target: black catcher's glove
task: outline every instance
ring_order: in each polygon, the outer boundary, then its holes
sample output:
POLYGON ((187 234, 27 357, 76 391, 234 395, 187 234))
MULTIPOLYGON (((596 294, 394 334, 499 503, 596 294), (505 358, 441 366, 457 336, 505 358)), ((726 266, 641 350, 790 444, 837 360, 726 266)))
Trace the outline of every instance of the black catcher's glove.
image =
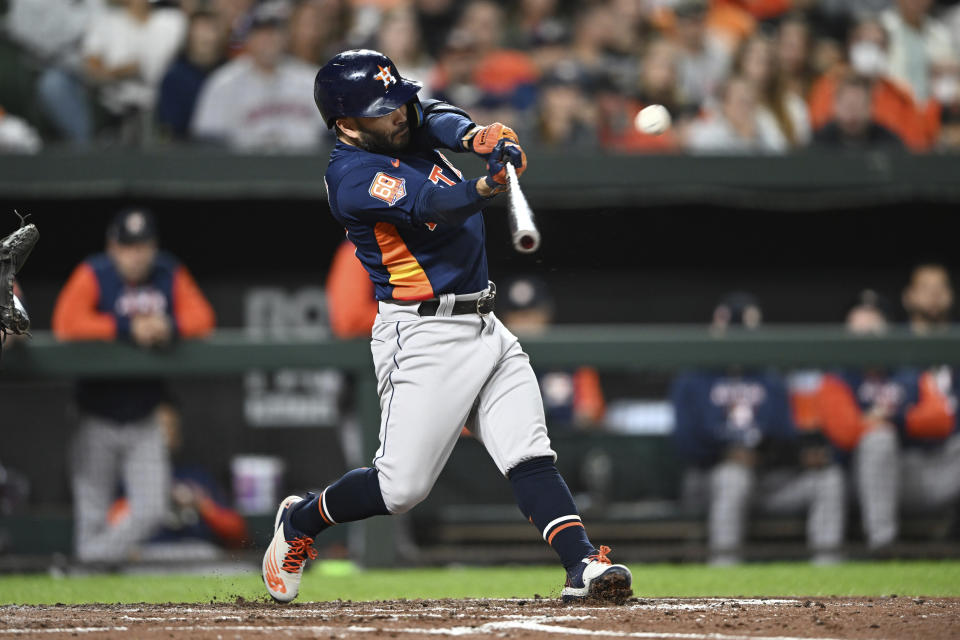
POLYGON ((20 228, 0 240, 0 350, 7 333, 19 335, 29 334, 30 323, 28 315, 13 291, 14 278, 29 256, 39 237, 39 233, 35 225, 26 223, 26 218, 21 216, 20 228))

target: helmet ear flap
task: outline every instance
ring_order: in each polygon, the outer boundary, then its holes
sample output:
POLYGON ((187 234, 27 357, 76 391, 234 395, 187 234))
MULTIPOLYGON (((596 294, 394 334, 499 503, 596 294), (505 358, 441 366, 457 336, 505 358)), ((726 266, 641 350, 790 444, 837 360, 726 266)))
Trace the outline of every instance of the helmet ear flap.
POLYGON ((423 123, 424 117, 423 108, 417 96, 414 96, 407 104, 407 113, 411 128, 419 128, 423 123))

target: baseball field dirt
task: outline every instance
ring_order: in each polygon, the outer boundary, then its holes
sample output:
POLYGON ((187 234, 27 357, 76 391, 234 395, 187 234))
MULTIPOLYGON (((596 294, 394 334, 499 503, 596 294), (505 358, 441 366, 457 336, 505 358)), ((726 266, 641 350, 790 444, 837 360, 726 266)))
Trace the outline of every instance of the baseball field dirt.
POLYGON ((594 604, 565 605, 552 598, 497 600, 405 600, 362 602, 344 601, 283 605, 239 599, 234 603, 184 604, 7 606, 0 608, 0 638, 115 638, 231 640, 237 638, 397 638, 455 636, 462 638, 496 638, 537 639, 573 637, 620 637, 698 640, 880 639, 931 639, 960 637, 960 599, 892 597, 874 598, 682 599, 631 599, 621 606, 594 604))

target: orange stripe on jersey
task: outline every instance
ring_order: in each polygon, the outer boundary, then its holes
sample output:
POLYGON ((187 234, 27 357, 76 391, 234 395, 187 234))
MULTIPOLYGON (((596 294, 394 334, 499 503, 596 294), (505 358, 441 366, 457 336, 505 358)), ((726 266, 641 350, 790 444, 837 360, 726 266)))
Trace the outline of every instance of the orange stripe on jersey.
POLYGON ((431 284, 424 270, 408 248, 394 225, 386 222, 380 222, 375 225, 375 234, 382 256, 382 262, 390 274, 389 283, 394 286, 393 298, 399 300, 425 300, 435 297, 431 284))

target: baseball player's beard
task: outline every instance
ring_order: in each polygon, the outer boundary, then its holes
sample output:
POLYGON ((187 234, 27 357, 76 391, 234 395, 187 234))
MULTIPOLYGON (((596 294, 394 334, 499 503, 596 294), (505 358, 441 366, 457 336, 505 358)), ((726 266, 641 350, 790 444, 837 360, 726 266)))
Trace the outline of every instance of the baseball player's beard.
POLYGON ((361 130, 358 145, 363 149, 369 152, 387 155, 391 155, 395 152, 403 150, 407 147, 410 141, 410 128, 406 125, 398 130, 388 134, 367 130, 361 130))

